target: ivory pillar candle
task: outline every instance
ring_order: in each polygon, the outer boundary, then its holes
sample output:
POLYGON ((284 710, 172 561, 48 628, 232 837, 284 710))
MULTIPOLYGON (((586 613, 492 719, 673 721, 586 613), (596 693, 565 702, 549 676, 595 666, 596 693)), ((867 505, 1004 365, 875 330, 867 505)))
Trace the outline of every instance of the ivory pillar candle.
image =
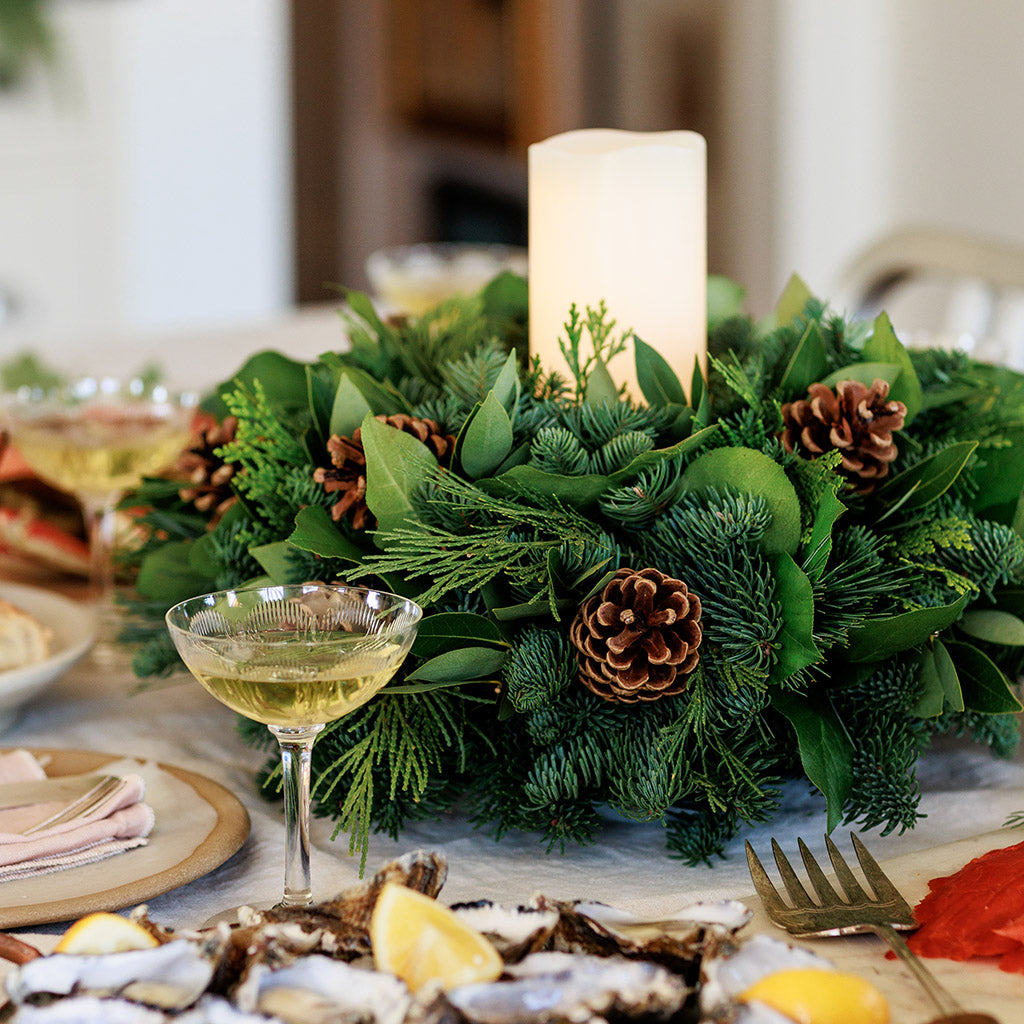
MULTIPOLYGON (((644 133, 600 129, 565 132, 529 147, 529 240, 530 350, 548 370, 566 371, 558 344, 572 302, 581 310, 604 301, 616 325, 615 334, 629 328, 666 358, 688 391, 695 358, 704 363, 706 350, 706 149, 703 136, 687 131, 644 133)), ((612 376, 637 398, 632 345, 610 365, 612 376)))

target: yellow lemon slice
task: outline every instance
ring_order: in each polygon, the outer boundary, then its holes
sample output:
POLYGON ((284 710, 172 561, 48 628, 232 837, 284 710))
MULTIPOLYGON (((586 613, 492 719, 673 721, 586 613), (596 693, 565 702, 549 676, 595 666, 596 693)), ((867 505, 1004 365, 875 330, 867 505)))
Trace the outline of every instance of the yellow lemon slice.
POLYGON ((503 971, 503 961, 493 945, 482 935, 462 922, 454 913, 433 899, 398 883, 386 883, 376 901, 370 923, 370 934, 375 963, 378 969, 395 974, 414 991, 431 982, 438 982, 446 990, 465 984, 496 980, 503 971))
POLYGON ((800 1024, 888 1024, 890 1018, 887 1000, 875 986, 860 977, 846 973, 796 967, 769 974, 757 981, 738 997, 743 1002, 756 1000, 766 1004, 800 1024))
POLYGON ((120 915, 104 912, 96 912, 79 919, 63 935, 55 947, 55 952, 78 955, 106 954, 154 947, 158 945, 157 939, 139 925, 120 915))

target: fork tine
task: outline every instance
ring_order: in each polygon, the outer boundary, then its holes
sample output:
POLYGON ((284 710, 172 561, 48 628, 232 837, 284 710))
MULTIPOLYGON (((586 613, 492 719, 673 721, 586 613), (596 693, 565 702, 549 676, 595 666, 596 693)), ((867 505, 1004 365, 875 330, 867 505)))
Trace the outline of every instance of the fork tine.
POLYGON ((802 860, 812 885, 820 901, 824 904, 837 904, 842 903, 842 899, 828 881, 823 872, 804 841, 798 837, 797 841, 802 860))
POLYGON ((787 907, 775 886, 770 879, 749 841, 745 841, 746 853, 749 871, 756 890, 769 917, 778 924, 778 917, 787 907))
POLYGON ((803 908, 814 908, 816 905, 803 886, 776 840, 772 838, 772 844, 773 854, 787 892, 795 906, 803 908))
POLYGON ((905 899, 889 879, 877 862, 856 834, 851 833, 851 840, 863 873, 878 899, 897 906, 910 912, 910 908, 905 899))
POLYGON ((871 902, 871 899, 863 889, 830 837, 826 833, 825 840, 827 850, 838 880, 848 899, 852 902, 871 902))

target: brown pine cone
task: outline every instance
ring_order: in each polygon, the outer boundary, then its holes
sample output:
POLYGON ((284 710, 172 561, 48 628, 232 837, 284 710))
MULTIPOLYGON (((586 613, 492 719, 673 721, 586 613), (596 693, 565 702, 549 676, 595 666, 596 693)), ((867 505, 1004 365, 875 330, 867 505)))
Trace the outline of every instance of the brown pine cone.
MULTIPOLYGON (((332 461, 332 467, 317 467, 314 473, 314 480, 323 485, 327 493, 339 493, 340 497, 331 508, 332 518, 337 521, 346 516, 350 517, 354 530, 371 529, 376 523, 366 504, 366 461, 361 439, 361 428, 356 428, 350 439, 331 434, 326 446, 332 461)), ((432 419, 419 419, 403 413, 388 416, 378 415, 376 419, 411 434, 427 446, 442 465, 449 465, 455 444, 454 436, 443 433, 440 425, 432 419)))
POLYGON ((584 602, 570 628, 570 639, 578 651, 579 680, 596 694, 609 701, 629 703, 654 700, 683 692, 699 660, 701 601, 684 583, 653 568, 638 570, 620 568, 601 592, 584 602))
POLYGON ((882 379, 875 379, 870 388, 856 380, 839 381, 834 392, 822 383, 812 384, 808 390, 809 398, 785 404, 781 409, 785 425, 781 440, 788 452, 796 451, 813 458, 837 448, 842 454, 841 470, 862 494, 870 493, 878 481, 889 473, 889 465, 898 453, 892 434, 903 427, 906 411, 905 403, 887 400, 890 385, 882 379))
POLYGON ((219 423, 197 429, 188 446, 179 457, 171 471, 171 476, 187 480, 188 484, 178 491, 181 500, 192 503, 198 511, 210 514, 209 527, 213 527, 237 499, 231 486, 231 481, 235 472, 235 465, 224 462, 214 451, 233 440, 238 424, 237 417, 229 416, 219 423))

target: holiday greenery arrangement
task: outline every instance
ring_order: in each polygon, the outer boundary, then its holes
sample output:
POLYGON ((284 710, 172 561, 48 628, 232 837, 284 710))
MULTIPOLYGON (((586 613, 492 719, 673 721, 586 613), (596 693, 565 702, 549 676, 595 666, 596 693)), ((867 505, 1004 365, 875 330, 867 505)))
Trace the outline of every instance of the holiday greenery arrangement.
MULTIPOLYGON (((743 826, 772 816, 784 780, 804 777, 825 796, 830 829, 842 821, 887 831, 912 827, 918 816, 917 757, 936 734, 965 733, 1005 756, 1018 741, 1016 681, 1024 661, 1024 377, 950 351, 905 351, 884 314, 871 322, 846 322, 793 280, 766 323, 742 315, 733 288, 711 282, 707 376, 695 370, 688 392, 658 352, 616 327, 604 309, 570 312, 562 345, 568 372, 525 359, 526 282, 504 275, 471 300, 448 302, 418 319, 382 321, 364 295, 348 295, 348 349, 302 365, 270 352, 254 356, 208 406, 216 421, 196 440, 177 479, 149 481, 132 503, 147 502, 151 539, 141 552, 138 608, 155 614, 187 595, 256 581, 345 580, 415 596, 427 611, 411 656, 398 677, 375 700, 329 728, 314 748, 314 800, 363 850, 371 827, 397 834, 405 822, 458 807, 499 836, 512 828, 537 832, 551 847, 597 839, 605 806, 633 819, 663 821, 669 852, 689 862, 708 860, 743 826), (614 386, 607 363, 632 347, 643 401, 630 401, 614 386)), ((175 656, 166 637, 152 632, 135 660, 140 675, 169 671, 175 656)), ((252 743, 264 743, 267 730, 241 722, 252 743)))

